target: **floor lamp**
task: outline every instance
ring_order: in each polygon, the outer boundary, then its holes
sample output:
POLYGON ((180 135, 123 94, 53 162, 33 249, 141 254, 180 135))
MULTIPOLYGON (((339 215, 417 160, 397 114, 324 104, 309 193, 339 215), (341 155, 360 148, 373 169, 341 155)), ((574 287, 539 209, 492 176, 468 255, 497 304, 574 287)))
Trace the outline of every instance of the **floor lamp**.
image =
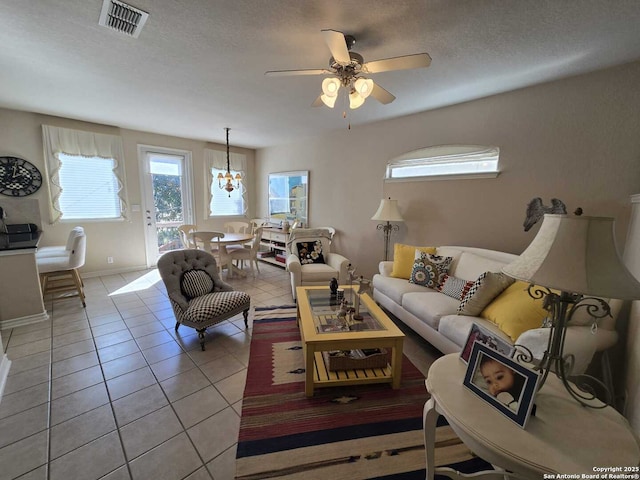
POLYGON ((371 219, 373 220, 385 222, 377 225, 377 230, 382 230, 384 233, 384 260, 388 261, 388 250, 391 231, 398 231, 400 227, 396 224, 391 224, 391 222, 402 222, 404 221, 397 207, 397 200, 393 200, 389 197, 388 199, 382 199, 377 211, 371 219))
POLYGON ((611 403, 613 392, 609 392, 604 383, 588 375, 571 376, 573 356, 564 354, 565 331, 574 314, 578 309, 583 308, 594 318, 594 329, 598 319, 610 315, 610 308, 604 299, 614 298, 627 300, 640 299, 640 284, 620 260, 616 247, 612 218, 546 214, 536 237, 518 259, 502 269, 504 273, 519 280, 529 282, 529 295, 534 298, 543 299, 545 308, 549 313, 550 334, 546 351, 536 367, 542 374, 541 386, 551 371, 559 378, 573 398, 584 406, 602 408, 611 403), (593 402, 596 396, 595 385, 606 395, 605 404, 593 402))

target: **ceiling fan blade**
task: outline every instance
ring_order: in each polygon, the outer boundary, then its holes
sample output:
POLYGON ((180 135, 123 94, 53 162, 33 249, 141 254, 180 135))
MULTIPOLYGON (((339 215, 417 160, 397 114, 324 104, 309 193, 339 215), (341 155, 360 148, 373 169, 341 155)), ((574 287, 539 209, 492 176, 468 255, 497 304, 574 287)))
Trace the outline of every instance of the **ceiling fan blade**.
POLYGON ((383 104, 388 104, 394 101, 396 97, 386 90, 378 85, 374 83, 374 85, 370 95, 378 101, 383 104))
POLYGON ((319 107, 324 105, 324 104, 321 98, 322 95, 319 95, 312 104, 311 106, 314 107, 319 107))
POLYGON ((265 76, 292 76, 309 75, 313 75, 334 74, 330 70, 322 69, 306 69, 304 70, 291 70, 269 71, 265 72, 265 76))
POLYGON ((365 63, 362 70, 368 73, 376 73, 399 70, 421 68, 427 68, 431 63, 431 57, 426 53, 402 56, 384 59, 365 63))
POLYGON ((342 32, 326 29, 328 30, 322 30, 323 37, 335 61, 342 65, 348 65, 351 61, 345 38, 342 32))

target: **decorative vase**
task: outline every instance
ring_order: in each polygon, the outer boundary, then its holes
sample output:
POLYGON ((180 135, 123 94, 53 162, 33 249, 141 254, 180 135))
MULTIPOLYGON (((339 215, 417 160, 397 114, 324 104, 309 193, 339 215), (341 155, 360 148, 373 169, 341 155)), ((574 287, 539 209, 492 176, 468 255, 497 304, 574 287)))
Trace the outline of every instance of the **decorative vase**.
POLYGON ((338 286, 338 282, 336 278, 334 277, 333 277, 330 282, 329 286, 332 297, 333 296, 337 295, 338 286))

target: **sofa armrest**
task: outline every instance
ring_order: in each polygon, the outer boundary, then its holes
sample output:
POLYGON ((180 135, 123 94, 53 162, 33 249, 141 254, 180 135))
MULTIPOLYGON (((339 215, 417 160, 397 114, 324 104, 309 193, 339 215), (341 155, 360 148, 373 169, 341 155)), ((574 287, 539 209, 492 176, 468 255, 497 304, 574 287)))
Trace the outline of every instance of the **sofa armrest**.
POLYGON ((300 275, 301 263, 298 257, 294 254, 290 253, 287 257, 286 262, 286 270, 293 274, 300 275))
MULTIPOLYGON (((574 366, 572 374, 581 374, 585 372, 589 365, 596 351, 598 342, 598 332, 594 333, 589 326, 568 326, 565 333, 564 355, 570 354, 574 355, 574 366)), ((533 354, 534 358, 541 360, 548 345, 550 328, 538 328, 523 332, 518 338, 515 344, 527 347, 533 354)))
POLYGON ((380 262, 379 263, 379 273, 384 276, 389 277, 391 276, 391 274, 393 267, 393 261, 382 261, 380 262))
POLYGON ((348 281, 348 270, 349 260, 345 257, 339 254, 330 252, 325 255, 325 260, 326 264, 330 266, 339 272, 338 280, 339 284, 346 284, 348 281))

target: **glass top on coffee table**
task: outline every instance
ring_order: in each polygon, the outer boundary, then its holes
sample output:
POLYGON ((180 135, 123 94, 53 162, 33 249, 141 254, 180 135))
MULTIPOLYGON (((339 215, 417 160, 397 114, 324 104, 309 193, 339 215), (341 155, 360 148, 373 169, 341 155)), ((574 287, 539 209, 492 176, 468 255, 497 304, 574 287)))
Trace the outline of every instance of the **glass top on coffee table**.
POLYGON ((307 290, 306 294, 310 306, 313 319, 318 333, 357 332, 387 330, 376 318, 371 315, 361 297, 359 299, 355 288, 344 287, 344 297, 342 302, 337 296, 331 294, 329 289, 307 290))

